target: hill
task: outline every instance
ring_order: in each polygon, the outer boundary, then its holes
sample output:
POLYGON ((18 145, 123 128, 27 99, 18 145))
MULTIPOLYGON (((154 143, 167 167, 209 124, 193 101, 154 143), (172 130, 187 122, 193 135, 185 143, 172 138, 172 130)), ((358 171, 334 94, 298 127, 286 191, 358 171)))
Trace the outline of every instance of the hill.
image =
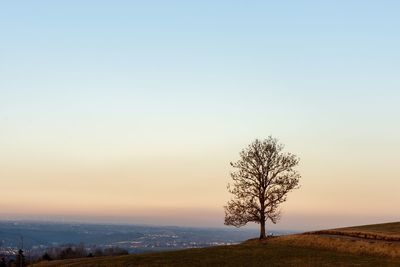
POLYGON ((195 249, 191 249, 169 252, 110 257, 77 259, 60 261, 46 262, 34 265, 43 267, 62 266, 74 267, 80 266, 84 267, 105 266, 212 266, 329 266, 400 266, 400 241, 389 241, 377 238, 373 239, 371 233, 381 236, 397 236, 400 232, 400 222, 396 223, 362 226, 328 230, 327 231, 334 231, 330 233, 322 231, 271 238, 261 242, 256 239, 247 241, 239 245, 223 246, 195 249), (342 234, 347 233, 360 233, 358 237, 342 234), (367 238, 361 237, 361 233, 370 236, 367 238))
POLYGON ((310 232, 311 234, 330 235, 338 235, 358 238, 362 238, 376 240, 396 241, 400 241, 400 222, 392 222, 394 223, 389 223, 369 225, 357 226, 327 230, 323 230, 314 232, 310 232))

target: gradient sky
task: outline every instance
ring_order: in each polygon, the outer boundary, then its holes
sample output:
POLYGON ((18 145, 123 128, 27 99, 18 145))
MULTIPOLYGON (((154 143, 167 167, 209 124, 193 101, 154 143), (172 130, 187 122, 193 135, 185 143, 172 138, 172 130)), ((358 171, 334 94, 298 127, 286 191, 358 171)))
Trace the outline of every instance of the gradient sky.
POLYGON ((396 1, 241 1, 70 1, 8 1, 0 3, 0 219, 26 219, 215 226, 223 226, 223 206, 229 198, 226 185, 229 181, 230 161, 237 161, 239 151, 256 138, 272 135, 285 143, 287 151, 300 155, 301 189, 292 193, 284 207, 283 219, 274 229, 307 229, 400 220, 400 117, 400 3, 396 1))

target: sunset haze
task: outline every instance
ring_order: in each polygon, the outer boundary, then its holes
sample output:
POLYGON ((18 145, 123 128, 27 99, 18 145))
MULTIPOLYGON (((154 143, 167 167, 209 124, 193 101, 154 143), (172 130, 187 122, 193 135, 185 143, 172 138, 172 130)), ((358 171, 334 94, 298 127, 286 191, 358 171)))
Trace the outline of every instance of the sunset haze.
POLYGON ((300 156, 301 189, 291 193, 283 207, 282 220, 270 229, 305 230, 400 220, 400 171, 399 167, 400 135, 400 36, 399 3, 392 1, 336 1, 332 6, 316 1, 292 1, 286 2, 258 1, 240 4, 227 1, 178 2, 82 1, 55 2, 51 1, 26 1, 22 3, 7 2, 0 4, 0 176, 1 186, 0 219, 126 223, 139 224, 224 227, 224 206, 231 197, 226 188, 232 169, 229 163, 238 159, 240 151, 256 138, 277 137, 285 146, 285 150, 300 156))

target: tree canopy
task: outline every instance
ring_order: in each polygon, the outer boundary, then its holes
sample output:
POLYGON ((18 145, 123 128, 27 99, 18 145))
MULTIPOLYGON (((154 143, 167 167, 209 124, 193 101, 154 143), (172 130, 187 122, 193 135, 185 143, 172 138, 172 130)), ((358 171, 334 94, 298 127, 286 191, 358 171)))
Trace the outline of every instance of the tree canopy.
POLYGON ((281 213, 279 207, 279 205, 287 200, 287 194, 294 189, 299 187, 300 174, 294 168, 299 164, 299 159, 296 155, 283 152, 284 145, 279 143, 278 140, 270 136, 263 140, 257 139, 240 152, 240 159, 236 162, 230 164, 235 169, 231 174, 233 183, 228 185, 228 191, 234 195, 225 207, 225 224, 240 227, 245 225, 249 222, 260 223, 260 238, 265 238, 265 224, 268 219, 275 224, 280 218, 281 213))

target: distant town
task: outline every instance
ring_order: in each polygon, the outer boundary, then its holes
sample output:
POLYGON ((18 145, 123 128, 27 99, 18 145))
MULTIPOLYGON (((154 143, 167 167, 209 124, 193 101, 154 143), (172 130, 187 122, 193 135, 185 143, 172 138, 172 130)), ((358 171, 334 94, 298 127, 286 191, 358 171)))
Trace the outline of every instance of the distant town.
MULTIPOLYGON (((98 249, 119 248, 125 250, 129 253, 134 253, 162 251, 181 249, 235 244, 247 239, 251 238, 257 235, 257 229, 192 228, 165 226, 164 227, 133 225, 80 224, 30 222, 12 221, 0 222, 0 256, 11 257, 17 255, 19 249, 23 249, 27 258, 36 258, 41 257, 44 253, 67 247, 83 247, 87 253, 95 253, 98 249)), ((268 234, 277 235, 288 234, 291 232, 272 232, 268 234)))

